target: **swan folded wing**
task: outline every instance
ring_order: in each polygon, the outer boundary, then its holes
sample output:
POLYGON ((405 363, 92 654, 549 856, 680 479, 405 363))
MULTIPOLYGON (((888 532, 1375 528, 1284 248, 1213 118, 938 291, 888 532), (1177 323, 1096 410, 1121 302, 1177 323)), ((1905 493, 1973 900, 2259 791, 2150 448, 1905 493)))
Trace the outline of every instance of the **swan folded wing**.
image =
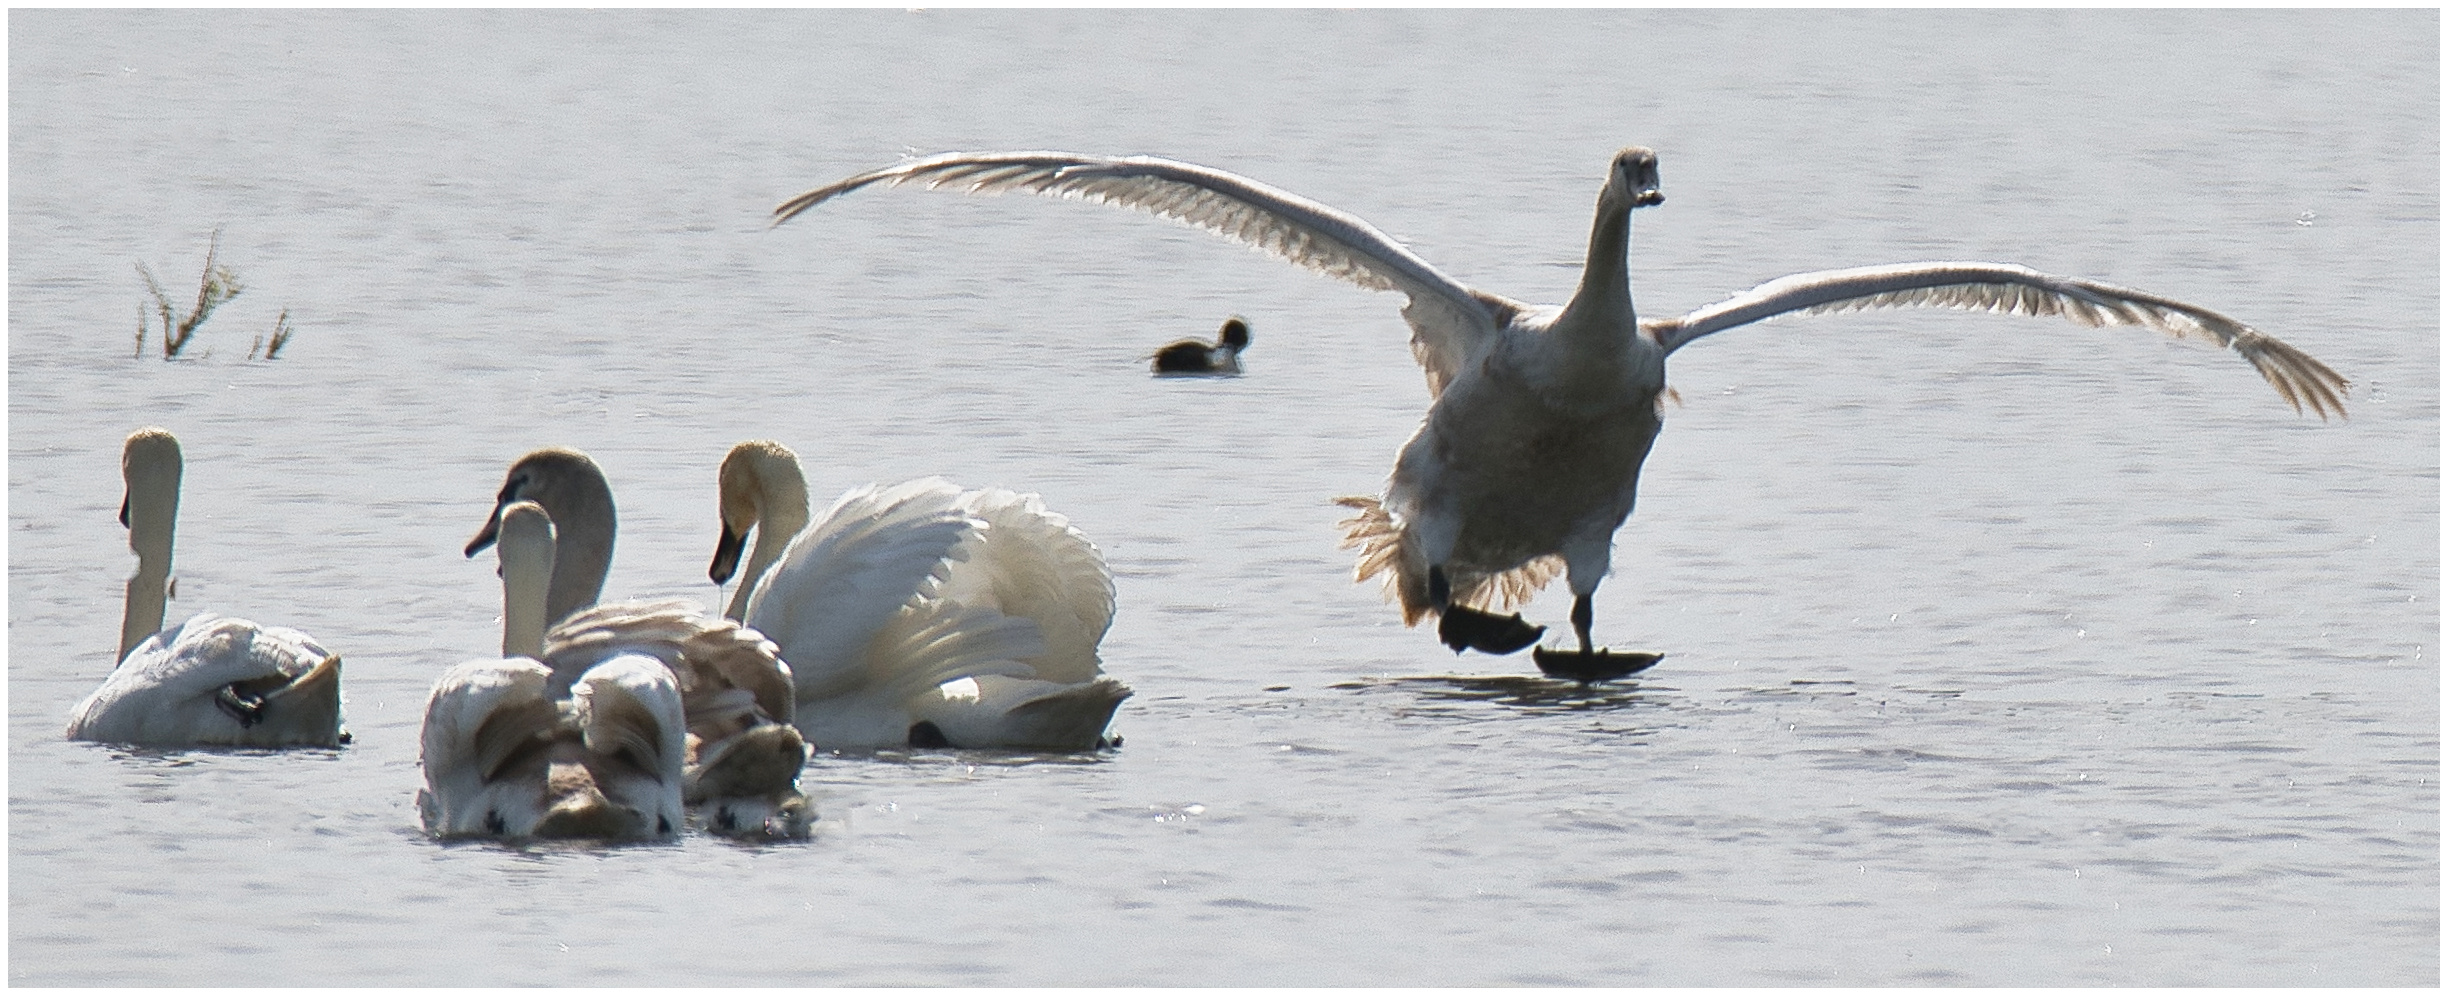
POLYGON ((964 493, 961 507, 987 525, 962 540, 971 556, 946 572, 944 583, 932 587, 926 594, 970 605, 990 605, 1006 615, 1036 620, 1046 649, 1029 660, 1040 679, 1065 683, 1089 682, 1099 674, 1097 648, 1111 623, 1115 607, 1115 589, 1109 570, 1097 548, 1061 514, 1046 509, 1040 496, 993 488, 964 493))
POLYGON ((545 690, 552 672, 536 661, 522 659, 472 660, 452 667, 436 681, 430 693, 420 734, 421 762, 427 784, 416 799, 425 829, 431 833, 450 835, 486 832, 487 784, 521 755, 547 741, 558 719, 559 708, 545 690))
POLYGON ((822 693, 840 683, 858 684, 860 655, 881 628, 932 578, 939 580, 965 535, 980 526, 978 521, 955 507, 960 489, 929 479, 885 488, 867 487, 850 492, 813 525, 799 533, 761 580, 745 611, 747 624, 775 641, 795 673, 802 697, 822 693))
POLYGON ((2182 339, 2196 339, 2229 347, 2250 362, 2296 411, 2345 415, 2342 394, 2348 382, 2331 368, 2288 344, 2217 312, 2157 295, 2098 282, 2050 275, 2016 265, 1974 262, 1934 262, 1820 271, 1783 277, 1677 319, 1646 323, 1646 329, 1668 353, 1693 340, 1718 331, 1791 313, 1818 313, 1925 306, 2065 318, 2086 326, 2131 325, 2155 329, 2182 339))
POLYGON ((1521 308, 1516 302, 1472 289, 1447 276, 1364 220, 1326 205, 1224 170, 1150 156, 1115 158, 1056 152, 1008 152, 1000 153, 946 153, 856 175, 787 200, 773 211, 777 225, 827 200, 878 182, 894 185, 917 181, 932 189, 952 187, 973 195, 1016 191, 1085 200, 1141 210, 1200 228, 1320 273, 1373 290, 1403 290, 1412 300, 1403 312, 1414 330, 1414 352, 1428 369, 1434 394, 1521 308))
POLYGON ((779 655, 778 646, 756 630, 708 613, 687 599, 617 603, 593 607, 565 619, 547 634, 543 659, 565 685, 597 664, 621 655, 642 655, 662 662, 672 671, 681 691, 692 731, 716 739, 761 719, 791 723, 796 700, 791 670, 779 655))
POLYGON ((867 646, 862 673, 862 692, 884 701, 903 702, 931 692, 948 681, 994 675, 1035 679, 1037 670, 1026 662, 1047 652, 1039 626, 1031 619, 1007 615, 993 609, 945 600, 924 600, 895 614, 867 646))
POLYGON ((680 691, 669 669, 651 658, 626 654, 590 668, 573 688, 574 721, 589 751, 607 756, 627 755, 643 772, 669 784, 675 811, 685 750, 680 691))

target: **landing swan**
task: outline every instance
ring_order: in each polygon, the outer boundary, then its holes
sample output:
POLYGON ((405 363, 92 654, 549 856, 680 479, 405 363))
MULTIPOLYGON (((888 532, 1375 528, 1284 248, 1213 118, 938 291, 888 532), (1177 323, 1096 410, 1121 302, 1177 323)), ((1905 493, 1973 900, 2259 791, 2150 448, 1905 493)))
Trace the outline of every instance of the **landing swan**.
POLYGON ((1641 321, 1634 316, 1627 271, 1631 209, 1662 203, 1656 153, 1636 146, 1616 153, 1601 191, 1580 285, 1562 307, 1537 307, 1465 286, 1356 216, 1222 170, 1152 157, 1110 158, 1050 152, 948 153, 863 173, 794 197, 774 209, 776 225, 832 198, 872 184, 915 182, 985 194, 1014 190, 1107 203, 1170 217, 1369 289, 1399 290, 1433 402, 1422 425, 1401 451, 1384 496, 1339 499, 1360 513, 1346 523, 1346 546, 1360 547, 1359 580, 1384 573, 1409 625, 1437 613, 1441 640, 1454 648, 1506 654, 1536 641, 1544 629, 1491 612, 1517 606, 1561 572, 1573 591, 1578 652, 1538 651, 1542 669, 1592 681, 1654 663, 1654 655, 1608 656, 1591 648, 1591 596, 1609 570, 1612 535, 1632 511, 1639 470, 1661 425, 1657 404, 1668 354, 1705 335, 1788 314, 1921 306, 2057 316, 2088 326, 2135 325, 2227 346, 2253 365, 2297 411, 2343 415, 2344 378, 2307 354, 2224 315, 2170 298, 2006 264, 1975 262, 1906 263, 1785 276, 1678 318, 1641 321))
POLYGON ((796 454, 778 442, 759 440, 733 446, 719 470, 721 537, 709 575, 719 585, 732 577, 751 531, 757 537, 728 612, 777 641, 796 674, 799 727, 816 746, 839 749, 901 746, 1081 750, 1097 748, 1129 687, 1101 672, 1097 649, 1115 608, 1113 583, 1099 552, 1064 516, 1047 511, 1038 497, 998 489, 965 490, 936 478, 852 490, 810 526, 806 483, 796 454))
POLYGON ((300 631, 201 612, 175 626, 163 629, 183 462, 179 441, 167 430, 146 427, 129 435, 123 446, 123 473, 127 489, 120 516, 140 565, 128 582, 118 665, 102 685, 72 710, 65 734, 69 739, 149 745, 337 746, 350 741, 341 721, 340 659, 300 631))
POLYGON ((1236 374, 1242 372, 1238 356, 1250 343, 1250 332, 1246 320, 1236 315, 1228 318, 1220 328, 1217 341, 1213 344, 1193 339, 1180 340, 1164 347, 1150 357, 1153 372, 1161 375, 1236 374))
POLYGON ((589 669, 619 656, 653 659, 670 670, 683 701, 686 735, 682 789, 687 803, 707 828, 716 832, 776 836, 803 836, 813 816, 795 781, 806 756, 805 744, 793 724, 792 675, 771 640, 730 620, 710 615, 686 601, 636 601, 593 605, 603 585, 617 526, 609 486, 599 466, 579 450, 551 448, 528 453, 509 470, 493 512, 468 549, 470 556, 498 542, 508 543, 512 517, 526 515, 550 523, 552 560, 520 568, 523 575, 550 578, 544 591, 510 592, 512 562, 520 558, 504 547, 506 654, 532 655, 551 675, 545 694, 563 697, 589 669), (530 638, 531 618, 551 618, 551 630, 530 638), (578 569, 559 553, 576 547, 578 569), (506 632, 514 617, 522 620, 517 635, 506 632))

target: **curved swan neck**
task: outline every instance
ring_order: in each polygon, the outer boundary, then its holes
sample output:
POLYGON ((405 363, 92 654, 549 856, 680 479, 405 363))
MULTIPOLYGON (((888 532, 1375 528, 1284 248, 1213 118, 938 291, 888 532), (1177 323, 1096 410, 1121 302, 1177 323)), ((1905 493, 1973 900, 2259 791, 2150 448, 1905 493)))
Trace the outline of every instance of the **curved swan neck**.
POLYGON ((166 612, 175 526, 184 461, 176 438, 164 429, 146 428, 129 435, 123 449, 123 477, 127 485, 122 520, 129 530, 129 546, 138 558, 137 572, 128 580, 118 660, 124 660, 132 649, 161 629, 166 612))
POLYGON ((504 596, 503 656, 542 659, 545 633, 548 627, 548 601, 555 560, 554 525, 545 509, 533 501, 519 501, 505 508, 497 542, 504 596))
POLYGON ((555 554, 547 605, 547 626, 597 602, 606 579, 617 531, 617 514, 609 485, 600 467, 581 451, 557 447, 532 452, 513 465, 500 500, 503 506, 524 499, 542 505, 554 528, 555 554))
POLYGON ((810 519, 808 492, 802 468, 794 452, 777 441, 757 440, 737 444, 726 457, 721 470, 720 497, 725 529, 739 535, 754 529, 756 539, 725 616, 744 622, 747 605, 763 573, 775 562, 810 519))

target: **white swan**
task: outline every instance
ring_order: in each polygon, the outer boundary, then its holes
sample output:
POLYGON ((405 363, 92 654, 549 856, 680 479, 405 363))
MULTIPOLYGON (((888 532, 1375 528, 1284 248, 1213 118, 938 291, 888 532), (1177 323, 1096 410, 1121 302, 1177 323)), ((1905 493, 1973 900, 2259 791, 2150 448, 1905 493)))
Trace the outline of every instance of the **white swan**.
POLYGON ((513 465, 485 526, 467 548, 471 554, 497 542, 509 544, 514 516, 548 521, 552 560, 519 568, 521 576, 550 576, 541 594, 531 582, 523 594, 509 590, 514 561, 528 560, 504 546, 505 653, 535 656, 551 675, 543 694, 564 697, 591 668, 620 656, 644 657, 662 663, 671 673, 682 698, 686 737, 681 788, 685 800, 710 831, 756 835, 803 836, 814 816, 795 782, 807 750, 792 720, 792 675, 771 641, 731 620, 709 615, 687 601, 639 601, 592 605, 603 584, 617 525, 608 483, 593 460, 577 450, 554 448, 529 453, 513 465), (538 618, 552 618, 550 631, 529 637, 538 618), (560 551, 578 551, 576 570, 560 551))
POLYGON ((1180 340, 1165 346, 1150 357, 1152 371, 1160 375, 1235 374, 1242 372, 1238 356, 1250 343, 1249 327, 1245 319, 1236 315, 1228 318, 1220 328, 1217 341, 1211 344, 1197 339, 1180 340))
POLYGON ((302 632, 202 612, 173 627, 162 628, 171 588, 170 569, 183 462, 178 440, 167 430, 146 427, 131 434, 123 446, 123 472, 127 490, 120 517, 140 564, 128 582, 118 665, 101 686, 73 709, 64 734, 70 739, 150 745, 337 746, 350 741, 341 719, 340 660, 302 632))
POLYGON ((759 440, 733 446, 719 471, 722 535, 709 575, 719 584, 731 578, 751 530, 757 536, 729 612, 776 641, 797 676, 797 723, 811 743, 832 750, 899 746, 1084 750, 1102 746, 1113 713, 1131 689, 1101 672, 1096 648, 1110 624, 1115 601, 1112 579, 1095 547, 1061 515, 1047 511, 1038 497, 999 489, 965 490, 936 478, 852 490, 811 526, 804 474, 794 453, 778 442, 759 440))
POLYGON ((1578 652, 1539 651, 1541 668, 1585 680, 1611 677, 1654 662, 1654 655, 1607 655, 1591 648, 1591 596, 1609 569, 1612 535, 1633 509, 1638 472, 1658 430, 1665 357, 1701 336, 1786 314, 1922 306, 2059 316, 2086 325, 2136 325, 2228 346, 2248 361, 2298 410, 2343 414, 2344 379, 2308 354, 2223 315, 2166 297, 2006 264, 1969 262, 1899 264, 1789 275, 1675 319, 1637 321, 1626 271, 1631 209, 1661 203, 1657 157, 1648 149, 1627 148, 1617 153, 1601 190, 1580 287, 1563 307, 1536 307, 1469 287, 1445 275, 1360 218, 1222 170, 1150 157, 1110 158, 1048 152, 943 154, 860 174, 794 197, 775 208, 775 225, 835 196, 876 183, 920 182, 975 193, 1020 191, 1115 204, 1186 222, 1360 286, 1406 293, 1404 313, 1434 401, 1423 424, 1400 453, 1384 497, 1341 499, 1360 513, 1347 523, 1346 546, 1360 546, 1359 579, 1384 573, 1408 623, 1440 613, 1440 637, 1452 647, 1505 653, 1534 642, 1543 629, 1486 610, 1513 607, 1562 572, 1573 590, 1578 652))

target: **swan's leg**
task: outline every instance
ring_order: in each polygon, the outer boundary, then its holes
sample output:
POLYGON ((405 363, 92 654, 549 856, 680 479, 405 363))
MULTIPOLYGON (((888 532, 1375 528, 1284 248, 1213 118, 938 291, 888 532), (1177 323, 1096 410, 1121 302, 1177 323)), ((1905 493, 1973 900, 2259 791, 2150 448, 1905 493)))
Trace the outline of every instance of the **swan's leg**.
POLYGON ((1577 594, 1569 617, 1575 630, 1579 645, 1579 652, 1586 655, 1592 653, 1593 648, 1590 631, 1593 620, 1593 613, 1590 596, 1586 594, 1577 594))
POLYGON ((1617 652, 1594 648, 1590 633, 1593 623, 1592 595, 1608 569, 1610 554, 1605 539, 1593 546, 1587 543, 1567 550, 1568 578, 1576 595, 1570 617, 1578 643, 1578 651, 1538 648, 1532 654, 1543 674, 1588 683, 1624 677, 1646 669, 1662 659, 1662 654, 1638 652, 1617 652))
POLYGON ((1519 613, 1503 616, 1452 604, 1450 583, 1441 565, 1431 565, 1428 582, 1430 601, 1440 611, 1439 634, 1440 640, 1457 653, 1470 648, 1493 654, 1509 654, 1531 645, 1544 633, 1545 627, 1528 624, 1519 613))

